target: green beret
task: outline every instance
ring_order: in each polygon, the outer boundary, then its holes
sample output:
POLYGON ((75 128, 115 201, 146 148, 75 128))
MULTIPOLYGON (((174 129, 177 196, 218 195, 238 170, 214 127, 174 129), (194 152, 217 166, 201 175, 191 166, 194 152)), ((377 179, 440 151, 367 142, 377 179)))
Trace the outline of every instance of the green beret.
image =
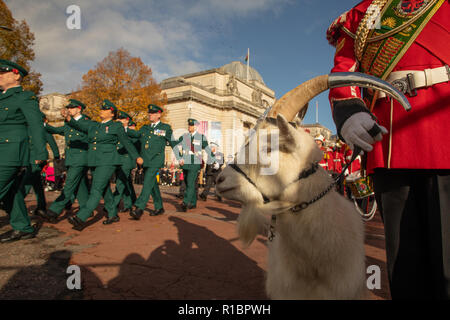
POLYGON ((163 109, 158 106, 154 104, 150 104, 146 107, 148 107, 148 113, 158 113, 158 112, 162 113, 163 111, 163 109))
POLYGON ((68 108, 74 108, 81 107, 81 108, 83 111, 86 107, 83 103, 77 100, 73 99, 69 99, 69 104, 65 107, 68 108))
POLYGON ((129 118, 131 121, 132 117, 123 111, 119 111, 118 114, 118 119, 125 119, 129 118))
POLYGON ((188 125, 191 126, 199 124, 199 122, 195 119, 189 118, 188 121, 188 125))
POLYGON ((101 110, 107 110, 116 111, 116 113, 118 109, 117 108, 112 102, 106 99, 104 100, 103 101, 101 106, 101 110))
POLYGON ((0 59, 0 72, 12 72, 19 73, 22 77, 26 77, 24 76, 28 75, 28 71, 26 69, 19 65, 11 61, 7 60, 0 59))

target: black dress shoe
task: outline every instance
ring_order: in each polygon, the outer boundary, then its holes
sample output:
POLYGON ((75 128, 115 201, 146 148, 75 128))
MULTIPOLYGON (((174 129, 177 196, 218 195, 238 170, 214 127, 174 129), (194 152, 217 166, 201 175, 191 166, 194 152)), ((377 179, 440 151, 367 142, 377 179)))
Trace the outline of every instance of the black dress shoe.
POLYGON ((35 231, 31 232, 24 232, 17 230, 12 230, 2 235, 0 241, 2 243, 12 242, 14 241, 30 239, 35 237, 35 231))
POLYGON ((183 212, 187 212, 187 206, 184 202, 181 204, 181 208, 183 212))
POLYGON ((199 196, 203 201, 207 201, 207 196, 203 194, 200 194, 199 196))
POLYGON ((38 209, 34 211, 34 214, 42 218, 47 221, 52 222, 50 223, 55 223, 57 222, 58 214, 50 210, 45 211, 41 209, 38 209))
POLYGON ((72 206, 72 203, 69 201, 65 206, 65 210, 71 210, 72 206))
POLYGON ((123 213, 131 211, 131 208, 123 208, 118 211, 121 213, 123 213))
POLYGON ((130 210, 130 215, 133 219, 138 220, 139 220, 142 214, 143 214, 143 210, 137 207, 133 208, 135 209, 130 210))
POLYGON ((114 216, 116 217, 108 218, 105 220, 103 222, 104 225, 112 224, 112 223, 120 221, 120 220, 119 216, 114 216))
POLYGON ((222 202, 222 200, 223 202, 222 197, 217 196, 217 201, 222 202))
POLYGON ((72 216, 68 218, 69 223, 70 223, 75 227, 79 228, 84 226, 84 222, 79 218, 75 215, 76 216, 72 216))
POLYGON ((166 211, 162 208, 151 212, 150 215, 151 216, 157 216, 162 214, 166 211))

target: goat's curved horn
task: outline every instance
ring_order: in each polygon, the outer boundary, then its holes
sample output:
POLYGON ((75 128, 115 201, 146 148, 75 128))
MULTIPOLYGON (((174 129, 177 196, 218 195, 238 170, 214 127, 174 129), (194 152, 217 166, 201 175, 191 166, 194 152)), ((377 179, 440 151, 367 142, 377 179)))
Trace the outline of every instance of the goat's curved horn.
POLYGON ((270 117, 275 117, 281 113, 289 121, 294 120, 295 116, 305 108, 310 100, 319 94, 329 89, 350 86, 356 86, 374 89, 381 91, 391 96, 395 99, 408 111, 412 109, 406 97, 397 89, 386 81, 380 79, 366 74, 355 72, 338 72, 319 76, 305 82, 287 93, 275 103, 269 114, 270 117))

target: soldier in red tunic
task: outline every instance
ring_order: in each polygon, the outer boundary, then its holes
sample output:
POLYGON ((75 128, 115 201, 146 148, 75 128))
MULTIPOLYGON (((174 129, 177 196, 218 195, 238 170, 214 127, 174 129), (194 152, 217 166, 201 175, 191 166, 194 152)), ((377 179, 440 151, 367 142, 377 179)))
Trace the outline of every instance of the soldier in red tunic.
POLYGON ((323 157, 321 161, 319 163, 320 166, 326 170, 331 174, 334 170, 333 154, 332 153, 329 149, 324 146, 325 139, 322 135, 318 135, 317 137, 316 135, 315 141, 320 149, 321 149, 323 153, 323 157))
POLYGON ((330 90, 330 101, 338 134, 352 149, 356 144, 367 152, 367 170, 373 177, 375 193, 385 227, 388 272, 392 298, 425 298, 446 299, 450 298, 450 144, 439 141, 434 137, 448 137, 448 126, 450 119, 450 3, 446 0, 365 0, 341 16, 328 28, 327 37, 336 50, 332 72, 363 72, 386 80, 404 92, 413 108, 408 113, 394 100, 377 93, 367 90, 361 93, 358 87, 347 87, 330 90))

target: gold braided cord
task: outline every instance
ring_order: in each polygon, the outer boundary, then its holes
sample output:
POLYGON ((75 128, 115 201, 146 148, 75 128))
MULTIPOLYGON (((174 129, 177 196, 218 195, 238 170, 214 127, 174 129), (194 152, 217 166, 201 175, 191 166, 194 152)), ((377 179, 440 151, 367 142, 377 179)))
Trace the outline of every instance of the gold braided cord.
POLYGON ((343 26, 342 27, 341 29, 349 36, 353 39, 355 39, 356 35, 350 31, 350 30, 343 26))
POLYGON ((374 18, 374 13, 380 13, 382 9, 388 1, 393 1, 391 0, 374 0, 368 8, 356 31, 355 46, 354 51, 355 49, 355 55, 358 61, 362 61, 362 56, 366 45, 368 36, 371 30, 369 27, 369 22, 372 22, 372 26, 375 23, 374 18))

